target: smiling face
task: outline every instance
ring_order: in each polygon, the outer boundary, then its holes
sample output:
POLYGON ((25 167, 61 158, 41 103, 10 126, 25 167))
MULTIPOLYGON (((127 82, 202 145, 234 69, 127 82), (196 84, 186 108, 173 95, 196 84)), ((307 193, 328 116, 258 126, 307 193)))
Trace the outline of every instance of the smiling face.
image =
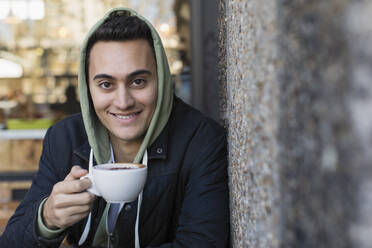
POLYGON ((100 41, 93 45, 90 53, 89 66, 89 88, 95 111, 100 121, 109 131, 111 142, 137 143, 141 142, 148 128, 156 107, 157 93, 157 76, 156 63, 152 49, 146 40, 142 39, 125 41, 100 41))

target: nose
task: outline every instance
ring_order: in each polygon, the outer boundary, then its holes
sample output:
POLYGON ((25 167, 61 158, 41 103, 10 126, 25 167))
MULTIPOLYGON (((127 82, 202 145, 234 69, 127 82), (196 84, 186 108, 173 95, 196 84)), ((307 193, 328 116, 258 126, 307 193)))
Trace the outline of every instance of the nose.
POLYGON ((124 85, 120 85, 117 90, 114 103, 115 103, 116 107, 120 109, 127 109, 133 107, 135 104, 135 100, 131 93, 130 89, 129 89, 124 85))

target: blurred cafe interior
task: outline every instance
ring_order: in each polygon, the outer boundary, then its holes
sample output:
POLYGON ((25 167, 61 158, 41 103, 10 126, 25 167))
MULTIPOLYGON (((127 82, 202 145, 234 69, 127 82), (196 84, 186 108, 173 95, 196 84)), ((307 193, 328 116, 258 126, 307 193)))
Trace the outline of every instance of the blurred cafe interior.
POLYGON ((121 6, 131 7, 149 19, 159 31, 166 49, 175 88, 177 95, 187 102, 191 102, 190 69, 190 1, 160 0, 86 0, 79 1, 70 0, 0 0, 0 183, 0 235, 15 208, 23 198, 37 169, 42 147, 42 140, 48 127, 65 116, 80 111, 77 89, 77 79, 79 46, 90 27, 111 8, 121 6))

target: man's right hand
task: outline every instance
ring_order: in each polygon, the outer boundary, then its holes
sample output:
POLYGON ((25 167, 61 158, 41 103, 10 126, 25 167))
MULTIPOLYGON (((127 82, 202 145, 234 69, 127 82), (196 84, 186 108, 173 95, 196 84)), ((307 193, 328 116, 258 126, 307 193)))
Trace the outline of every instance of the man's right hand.
POLYGON ((79 179, 89 172, 79 166, 73 166, 70 172, 64 180, 55 184, 50 195, 44 204, 42 212, 43 221, 46 226, 51 229, 65 228, 71 226, 87 216, 89 213, 95 197, 94 195, 86 191, 91 185, 90 180, 86 178, 81 180, 79 179))

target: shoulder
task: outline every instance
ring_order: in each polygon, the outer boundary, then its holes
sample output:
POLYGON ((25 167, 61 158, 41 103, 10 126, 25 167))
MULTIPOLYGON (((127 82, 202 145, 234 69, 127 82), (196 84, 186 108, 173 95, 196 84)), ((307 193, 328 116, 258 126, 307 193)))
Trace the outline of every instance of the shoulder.
POLYGON ((46 135, 46 139, 51 142, 64 143, 71 143, 74 147, 74 143, 78 143, 77 145, 82 143, 86 141, 87 137, 85 130, 83 121, 81 113, 79 113, 67 117, 59 121, 49 128, 46 135))
POLYGON ((74 155, 74 151, 78 150, 86 144, 87 144, 87 139, 81 114, 74 114, 74 115, 67 117, 51 126, 44 137, 42 154, 40 159, 39 170, 42 174, 49 172, 53 173, 57 179, 57 181, 63 180, 70 170, 72 165, 83 165, 82 160, 74 155))
POLYGON ((169 163, 173 163, 181 168, 182 181, 186 182, 192 178, 195 180, 210 180, 202 175, 210 175, 214 178, 209 182, 217 183, 217 179, 225 180, 227 171, 227 143, 225 130, 220 124, 203 114, 199 111, 181 101, 176 100, 169 124, 168 147, 168 153, 169 163))
POLYGON ((66 117, 63 119, 57 122, 53 125, 53 127, 59 129, 63 128, 74 129, 79 128, 79 129, 84 127, 83 121, 81 113, 77 113, 66 117))
POLYGON ((203 114, 198 110, 187 104, 178 98, 175 98, 174 106, 172 112, 170 119, 170 127, 174 132, 180 133, 184 136, 201 137, 205 140, 209 140, 218 137, 224 137, 226 133, 225 130, 219 123, 203 114))
POLYGON ((176 98, 174 104, 168 127, 169 133, 168 135, 169 149, 178 154, 184 154, 185 158, 190 159, 200 156, 209 154, 214 151, 225 151, 226 147, 226 133, 224 128, 218 123, 187 104, 176 98))

